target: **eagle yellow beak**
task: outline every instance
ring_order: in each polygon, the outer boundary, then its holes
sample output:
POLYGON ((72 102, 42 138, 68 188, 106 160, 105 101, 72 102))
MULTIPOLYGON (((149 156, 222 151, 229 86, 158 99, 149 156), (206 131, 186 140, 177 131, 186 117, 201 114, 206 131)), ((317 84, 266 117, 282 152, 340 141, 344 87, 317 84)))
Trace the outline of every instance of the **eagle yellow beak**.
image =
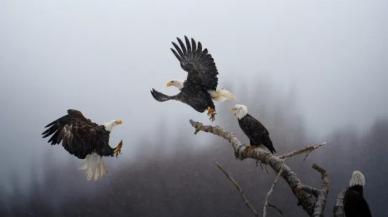
POLYGON ((114 122, 118 125, 123 124, 123 121, 120 119, 119 119, 114 122))
POLYGON ((231 112, 233 113, 234 112, 238 109, 235 108, 231 108, 230 111, 231 112))

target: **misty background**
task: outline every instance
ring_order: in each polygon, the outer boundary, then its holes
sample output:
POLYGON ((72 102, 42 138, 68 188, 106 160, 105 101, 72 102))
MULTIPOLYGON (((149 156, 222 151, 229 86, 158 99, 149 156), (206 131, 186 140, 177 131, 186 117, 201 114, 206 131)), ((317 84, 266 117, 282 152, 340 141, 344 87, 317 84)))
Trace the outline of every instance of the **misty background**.
MULTIPOLYGON (((219 73, 219 86, 234 91, 238 101, 217 104, 218 115, 215 123, 235 132, 243 142, 247 141, 228 109, 236 102, 248 105, 250 112, 266 125, 279 153, 285 153, 311 143, 327 141, 328 145, 307 158, 293 159, 290 163, 306 183, 320 185, 319 176, 311 168, 312 163, 318 163, 328 170, 333 184, 326 210, 330 214, 335 195, 347 185, 352 171, 359 168, 367 177, 366 195, 374 216, 387 216, 388 191, 384 188, 387 178, 388 110, 388 103, 386 99, 388 75, 388 26, 386 25, 388 1, 309 1, 305 0, 289 1, 172 1, 101 1, 60 1, 38 0, 34 1, 2 0, 0 4, 0 121, 0 216, 216 216, 250 216, 239 195, 216 168, 213 162, 220 161, 240 183, 260 210, 266 193, 274 177, 272 170, 268 174, 253 162, 235 160, 230 146, 224 141, 207 134, 194 135, 188 120, 193 119, 209 123, 205 114, 198 113, 188 106, 175 102, 158 103, 148 93, 152 87, 169 94, 177 93, 175 89, 165 89, 165 82, 172 79, 185 79, 186 75, 169 49, 176 37, 190 36, 201 42, 214 57, 219 73), (105 159, 110 173, 99 182, 87 182, 79 167, 80 161, 63 150, 62 146, 50 146, 40 135, 45 125, 64 114, 68 108, 78 109, 95 122, 100 123, 120 118, 125 122, 112 132, 111 141, 112 146, 124 139, 123 153, 117 159, 105 159)), ((280 182, 273 195, 272 202, 282 208, 286 216, 304 215, 285 183, 280 182)))

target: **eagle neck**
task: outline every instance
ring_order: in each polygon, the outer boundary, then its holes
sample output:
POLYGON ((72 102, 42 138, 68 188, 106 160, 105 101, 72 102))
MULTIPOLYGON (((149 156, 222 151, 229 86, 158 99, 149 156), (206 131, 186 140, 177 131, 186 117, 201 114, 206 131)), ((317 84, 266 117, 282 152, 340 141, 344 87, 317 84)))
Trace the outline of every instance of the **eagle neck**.
POLYGON ((239 121, 240 120, 241 120, 248 116, 249 114, 246 112, 240 111, 242 112, 238 112, 236 115, 239 121))
POLYGON ((363 186, 359 185, 355 185, 348 188, 351 190, 356 191, 362 195, 363 195, 363 186))
POLYGON ((108 122, 104 124, 104 127, 106 131, 111 132, 114 127, 116 126, 116 122, 114 121, 110 121, 112 122, 108 122))

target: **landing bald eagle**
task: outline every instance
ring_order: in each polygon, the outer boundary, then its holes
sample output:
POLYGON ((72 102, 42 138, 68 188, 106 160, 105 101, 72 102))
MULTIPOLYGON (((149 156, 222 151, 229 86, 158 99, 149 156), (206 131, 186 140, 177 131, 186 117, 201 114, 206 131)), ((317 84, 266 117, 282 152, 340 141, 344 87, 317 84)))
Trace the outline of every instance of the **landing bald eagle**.
POLYGON ((344 205, 345 216, 348 217, 370 217, 372 216, 367 202, 366 201, 363 196, 363 188, 365 184, 365 176, 359 171, 354 171, 350 180, 348 189, 345 192, 343 203, 344 205))
POLYGON ((171 50, 175 56, 179 61, 181 66, 188 74, 186 81, 182 82, 183 81, 172 80, 167 83, 167 87, 173 86, 179 89, 181 92, 173 96, 168 96, 152 88, 151 95, 158 101, 163 102, 169 100, 176 100, 188 104, 197 111, 203 113, 206 109, 211 120, 214 121, 216 112, 213 100, 217 101, 232 100, 235 98, 232 93, 224 89, 217 90, 218 79, 217 76, 218 72, 214 60, 205 47, 204 51, 200 42, 196 43, 194 39, 189 40, 185 35, 185 45, 179 37, 177 39, 180 46, 173 42, 172 43, 175 49, 171 48, 171 50))
POLYGON ((236 117, 237 117, 238 121, 240 127, 250 140, 250 145, 254 147, 260 147, 258 146, 263 145, 272 153, 276 153, 276 151, 273 146, 272 142, 270 138, 268 130, 256 119, 249 114, 248 115, 248 110, 247 106, 238 104, 236 104, 231 110, 236 117))
POLYGON ((51 145, 62 144, 66 151, 80 159, 84 159, 83 166, 81 169, 84 169, 88 180, 96 180, 101 177, 107 172, 103 161, 102 160, 102 156, 117 156, 121 151, 122 141, 114 148, 109 147, 109 136, 112 129, 117 125, 122 124, 122 120, 114 120, 104 124, 105 125, 99 125, 84 117, 80 111, 70 109, 66 111, 68 114, 52 122, 45 126, 46 130, 42 134, 43 138, 51 136, 48 141, 51 145))

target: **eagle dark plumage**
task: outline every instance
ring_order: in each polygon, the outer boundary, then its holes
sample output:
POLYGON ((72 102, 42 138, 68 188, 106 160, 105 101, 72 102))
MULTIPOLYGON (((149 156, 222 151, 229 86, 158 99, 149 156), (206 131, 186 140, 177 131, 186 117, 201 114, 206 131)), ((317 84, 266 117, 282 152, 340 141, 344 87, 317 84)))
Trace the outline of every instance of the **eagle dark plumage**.
POLYGON ((372 217, 371 212, 369 208, 369 206, 363 195, 363 188, 365 184, 365 178, 363 174, 359 171, 354 171, 350 180, 349 185, 349 186, 345 192, 344 198, 343 200, 345 215, 347 217, 372 217))
POLYGON ((202 113, 207 110, 211 120, 214 120, 216 112, 213 100, 218 101, 231 100, 235 98, 232 93, 224 89, 217 90, 218 78, 218 72, 214 60, 210 54, 209 54, 207 49, 202 49, 202 45, 199 41, 198 43, 193 39, 189 40, 185 35, 185 43, 179 38, 177 38, 178 44, 172 42, 173 48, 171 50, 176 58, 178 59, 183 70, 184 70, 188 73, 186 81, 183 82, 175 80, 169 81, 166 85, 177 87, 181 92, 176 95, 170 96, 164 94, 154 89, 151 90, 152 96, 158 101, 162 102, 170 100, 176 100, 189 105, 197 111, 202 113))
POLYGON ((248 110, 247 106, 236 104, 232 109, 232 111, 237 118, 240 127, 250 140, 250 145, 254 147, 257 147, 261 145, 265 146, 271 153, 276 153, 275 147, 274 149, 268 130, 264 127, 264 125, 263 124, 249 114, 248 115, 248 110))
POLYGON ((122 141, 114 148, 110 147, 109 142, 109 138, 112 128, 122 123, 122 120, 114 120, 103 125, 99 125, 84 117, 80 111, 69 109, 67 112, 68 114, 52 122, 45 126, 46 130, 42 134, 43 138, 51 136, 48 141, 51 145, 62 144, 62 145, 66 151, 80 159, 85 159, 84 168, 86 171, 88 179, 92 179, 96 180, 105 174, 106 170, 102 160, 102 156, 117 156, 121 151, 122 141))

